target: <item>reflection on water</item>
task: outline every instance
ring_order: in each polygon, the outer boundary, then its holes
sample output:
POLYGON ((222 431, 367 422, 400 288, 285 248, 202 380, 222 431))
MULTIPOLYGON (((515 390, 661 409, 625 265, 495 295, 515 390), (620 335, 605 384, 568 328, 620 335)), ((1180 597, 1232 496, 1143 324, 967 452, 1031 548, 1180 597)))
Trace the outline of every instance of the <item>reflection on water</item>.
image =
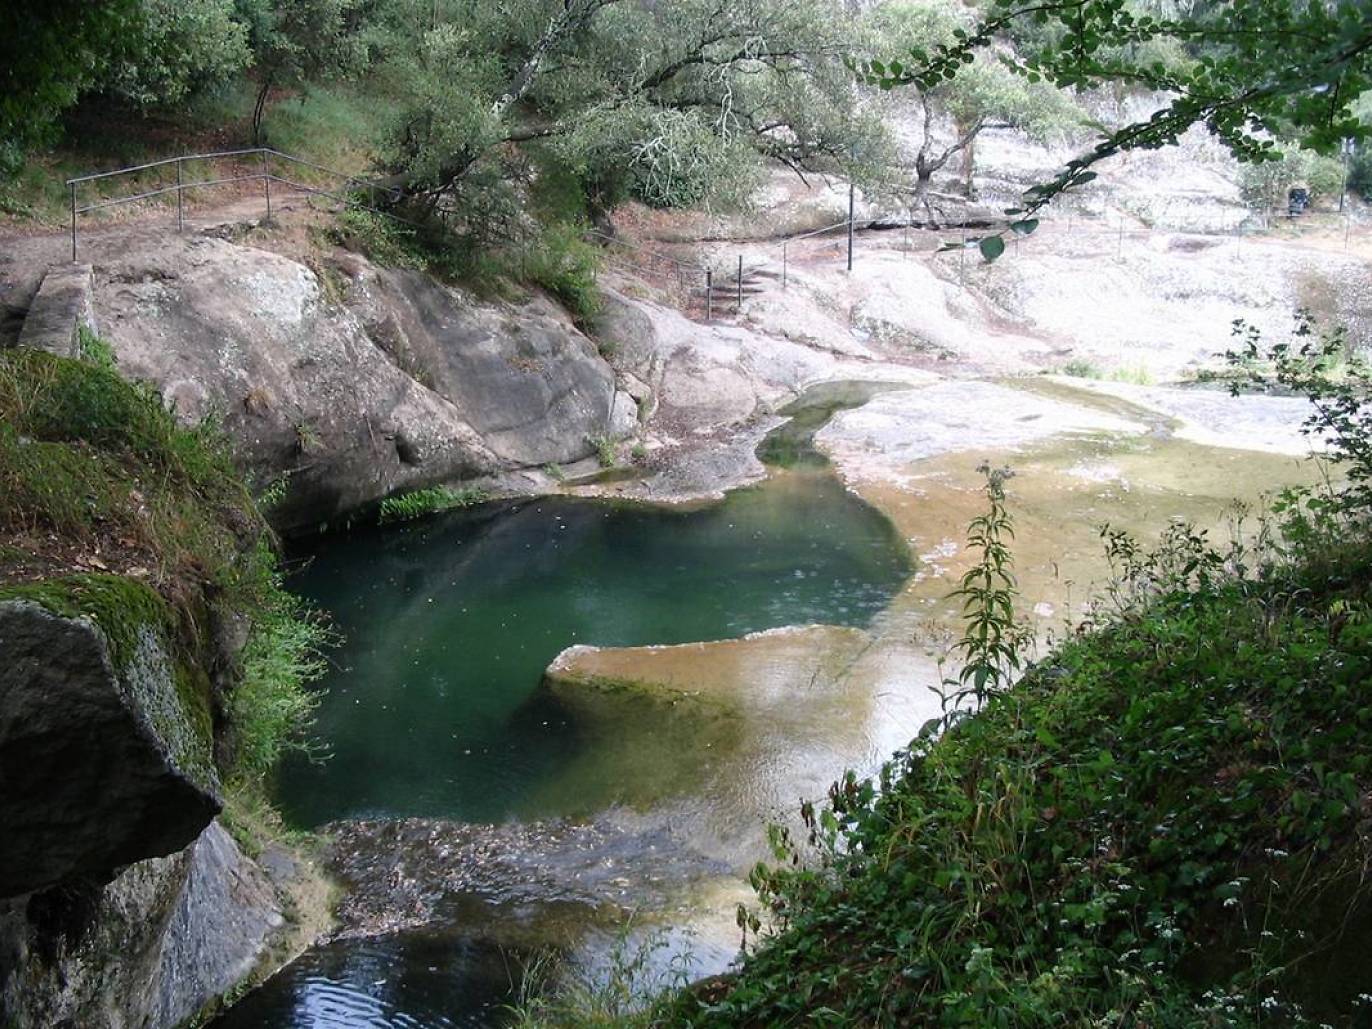
POLYGON ((288 972, 274 978, 214 1022, 215 1029, 263 1029, 270 1026, 289 1026, 298 1029, 449 1029, 499 1026, 508 1020, 503 1008, 511 1002, 525 966, 520 954, 491 943, 450 933, 411 932, 378 938, 340 940, 313 948, 290 966, 288 972))
MULTIPOLYGON (((663 911, 691 884, 725 872, 658 824, 636 829, 631 809, 674 798, 713 808, 730 792, 782 772, 763 764, 736 783, 717 760, 725 750, 775 761, 781 733, 797 756, 830 740, 803 739, 815 719, 829 726, 859 722, 844 696, 825 697, 816 672, 797 685, 784 675, 756 690, 789 690, 785 714, 760 729, 725 706, 557 692, 541 681, 546 665, 569 645, 635 646, 725 639, 779 626, 813 623, 863 627, 889 603, 911 572, 907 549, 884 517, 844 490, 812 448, 812 436, 834 410, 862 403, 876 387, 849 384, 825 388, 795 404, 793 421, 766 441, 759 456, 788 470, 707 508, 687 511, 557 498, 458 512, 384 532, 366 531, 326 541, 291 585, 333 615, 347 642, 335 656, 317 726, 333 755, 323 764, 287 763, 277 782, 278 799, 294 822, 316 826, 336 820, 333 868, 354 886, 339 912, 351 936, 314 948, 216 1021, 217 1029, 499 1026, 529 956, 550 944, 595 968, 613 950, 615 928, 630 912, 663 911), (615 808, 610 821, 562 822, 615 808)), ((678 932, 656 964, 691 951, 707 972, 720 970, 732 954, 733 943, 689 941, 678 932)), ((749 813, 731 835, 752 838, 761 819, 749 813)), ((752 805, 728 802, 730 811, 752 812, 752 805)), ((678 808, 667 820, 685 826, 678 808)))
POLYGON ((479 821, 590 813, 629 798, 622 782, 580 783, 575 798, 555 789, 560 776, 594 740, 594 726, 540 685, 543 670, 562 649, 576 643, 620 646, 718 639, 788 624, 819 622, 862 626, 886 604, 910 572, 906 549, 886 520, 824 472, 787 472, 703 510, 683 511, 567 499, 544 499, 495 511, 460 512, 384 532, 364 532, 328 542, 291 585, 331 613, 345 635, 319 716, 318 731, 333 751, 325 764, 289 763, 280 776, 278 797, 291 818, 309 826, 346 817, 436 815, 479 821))

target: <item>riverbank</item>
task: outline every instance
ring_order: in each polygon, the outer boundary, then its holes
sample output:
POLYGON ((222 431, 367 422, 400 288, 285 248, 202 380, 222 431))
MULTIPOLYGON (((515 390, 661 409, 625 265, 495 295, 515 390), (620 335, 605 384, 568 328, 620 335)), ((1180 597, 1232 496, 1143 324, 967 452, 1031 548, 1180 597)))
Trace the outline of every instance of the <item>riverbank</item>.
POLYGON ((0 1011, 6 1024, 177 1025, 213 1007, 222 995, 294 956, 327 921, 328 892, 313 856, 291 844, 265 810, 262 781, 282 751, 296 743, 313 703, 303 688, 315 669, 324 632, 281 587, 272 535, 220 436, 211 427, 181 428, 155 391, 123 381, 111 364, 108 346, 82 327, 79 359, 25 349, 0 351, 0 650, 0 751, 6 845, 0 865, 0 1011))

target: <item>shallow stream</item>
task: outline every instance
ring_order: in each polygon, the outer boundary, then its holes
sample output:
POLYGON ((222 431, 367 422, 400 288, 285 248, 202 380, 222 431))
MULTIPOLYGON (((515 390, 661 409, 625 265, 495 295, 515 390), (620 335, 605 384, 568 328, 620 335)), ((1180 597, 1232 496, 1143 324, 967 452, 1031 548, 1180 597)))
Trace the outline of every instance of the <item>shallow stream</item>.
MULTIPOLYGON (((627 911, 662 910, 731 869, 714 848, 685 846, 672 824, 681 805, 712 805, 706 784, 722 749, 749 754, 748 722, 707 706, 611 698, 583 704, 543 682, 544 669, 571 644, 621 647, 725 639, 788 625, 866 626, 904 585, 912 570, 907 547, 884 516, 845 490, 809 443, 834 410, 863 403, 877 387, 833 383, 806 395, 758 451, 776 470, 766 482, 689 511, 564 497, 498 504, 327 540, 307 558, 292 587, 332 615, 346 640, 326 681, 317 732, 331 752, 326 762, 290 761, 280 772, 276 795, 290 822, 334 835, 333 867, 351 887, 341 911, 342 937, 312 949, 219 1019, 220 1028, 267 1027, 494 1025, 520 979, 523 959, 548 944, 604 954, 627 911)), ((843 697, 835 697, 834 717, 843 720, 843 697)), ((784 768, 754 769, 758 781, 784 768)), ((749 790, 747 774, 730 789, 749 790)))

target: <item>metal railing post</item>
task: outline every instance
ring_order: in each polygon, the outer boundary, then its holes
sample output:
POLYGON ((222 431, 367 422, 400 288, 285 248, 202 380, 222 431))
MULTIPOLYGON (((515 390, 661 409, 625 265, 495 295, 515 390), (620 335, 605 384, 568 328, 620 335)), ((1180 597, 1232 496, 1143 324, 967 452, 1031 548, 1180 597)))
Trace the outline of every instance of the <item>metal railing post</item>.
POLYGON ((271 180, 269 168, 269 153, 266 149, 260 150, 263 171, 262 175, 264 182, 266 205, 266 222, 272 221, 271 196, 271 180))
POLYGON ((855 210, 855 189, 854 184, 850 182, 848 213, 847 240, 848 244, 847 259, 847 270, 851 273, 853 266, 854 232, 855 210))
POLYGON ((77 185, 75 181, 70 182, 71 240, 71 244, 72 262, 75 263, 77 259, 77 208, 76 197, 77 185))
POLYGON ((177 193, 176 191, 178 230, 179 233, 184 231, 183 196, 183 163, 181 157, 176 160, 177 186, 177 193))
POLYGON ((741 314, 741 310, 743 299, 743 257, 741 252, 738 257, 737 288, 736 314, 741 314))
POLYGON ((712 321, 713 278, 713 274, 711 269, 706 269, 706 318, 707 322, 712 321))

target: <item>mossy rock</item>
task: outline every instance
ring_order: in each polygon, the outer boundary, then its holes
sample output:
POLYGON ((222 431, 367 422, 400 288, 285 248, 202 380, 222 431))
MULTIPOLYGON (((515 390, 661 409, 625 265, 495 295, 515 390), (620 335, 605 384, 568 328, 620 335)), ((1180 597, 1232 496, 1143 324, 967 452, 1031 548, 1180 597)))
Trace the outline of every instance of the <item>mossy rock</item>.
POLYGON ((80 575, 0 589, 0 648, 6 659, 0 670, 0 823, 6 827, 6 846, 0 857, 0 897, 30 892, 74 876, 105 877, 124 864, 180 850, 192 841, 221 809, 219 778, 214 764, 209 682, 178 650, 173 616, 165 601, 143 583, 111 575, 80 575))

